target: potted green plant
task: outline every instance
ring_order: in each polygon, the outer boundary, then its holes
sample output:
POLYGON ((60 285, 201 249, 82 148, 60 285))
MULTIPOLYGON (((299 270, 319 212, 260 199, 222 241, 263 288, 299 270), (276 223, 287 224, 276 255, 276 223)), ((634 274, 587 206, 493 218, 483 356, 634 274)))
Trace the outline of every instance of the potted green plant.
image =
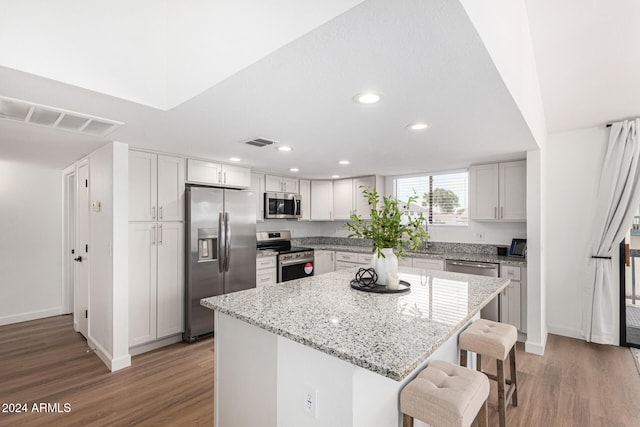
MULTIPOLYGON (((361 187, 370 207, 370 219, 365 220, 359 213, 354 211, 351 216, 351 221, 343 225, 352 232, 347 236, 370 239, 373 243, 374 257, 372 261, 372 265, 378 275, 378 284, 386 285, 387 274, 397 274, 398 264, 397 256, 402 257, 406 252, 405 243, 411 249, 416 250, 430 237, 426 228, 426 221, 422 213, 415 217, 407 216, 403 222, 403 213, 396 198, 383 196, 380 203, 380 196, 376 189, 371 190, 366 187, 361 187)), ((407 200, 407 207, 418 200, 418 196, 414 195, 407 200)))

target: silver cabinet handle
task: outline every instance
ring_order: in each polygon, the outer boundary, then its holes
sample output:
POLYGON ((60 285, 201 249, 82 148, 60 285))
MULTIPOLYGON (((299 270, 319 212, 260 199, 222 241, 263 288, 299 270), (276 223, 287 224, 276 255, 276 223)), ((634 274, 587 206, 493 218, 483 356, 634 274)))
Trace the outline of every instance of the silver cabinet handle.
POLYGON ((504 219, 504 208, 505 207, 501 206, 500 211, 500 218, 503 219, 504 219))
POLYGON ((155 237, 156 230, 156 226, 154 225, 152 226, 151 235, 151 245, 154 246, 155 246, 156 242, 155 237))
POLYGON ((159 219, 162 220, 163 218, 163 208, 161 205, 159 208, 159 219))
POLYGON ((224 182, 226 185, 227 181, 226 176, 227 178, 226 170, 223 174, 224 178, 224 182))
POLYGON ((162 229, 162 225, 160 224, 158 228, 158 244, 161 245, 163 244, 162 229))
POLYGON ((151 215, 152 219, 156 220, 156 206, 152 206, 151 213, 151 215))
POLYGON ((218 173, 218 182, 221 183, 222 181, 222 173, 220 170, 218 173))

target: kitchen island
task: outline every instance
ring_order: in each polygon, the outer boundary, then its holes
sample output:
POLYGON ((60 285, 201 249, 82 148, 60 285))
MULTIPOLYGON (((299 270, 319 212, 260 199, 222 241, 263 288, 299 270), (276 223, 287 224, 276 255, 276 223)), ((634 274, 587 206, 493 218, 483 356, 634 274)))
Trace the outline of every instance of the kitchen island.
POLYGON ((427 270, 401 269, 400 278, 411 283, 411 292, 395 294, 373 294, 352 289, 349 283, 356 273, 355 268, 205 299, 200 303, 215 311, 215 426, 392 426, 401 425, 398 404, 399 391, 431 359, 457 360, 457 335, 473 320, 479 316, 478 312, 509 284, 510 280, 427 270))

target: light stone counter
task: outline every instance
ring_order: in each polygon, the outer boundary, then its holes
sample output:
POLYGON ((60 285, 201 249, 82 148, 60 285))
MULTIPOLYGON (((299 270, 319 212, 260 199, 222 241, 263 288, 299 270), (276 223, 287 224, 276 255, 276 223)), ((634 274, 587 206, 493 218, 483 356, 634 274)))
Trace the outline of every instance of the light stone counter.
POLYGON ((446 341, 460 332, 461 328, 510 283, 509 279, 484 277, 472 275, 426 270, 428 274, 421 284, 420 269, 401 269, 400 278, 412 284, 411 292, 395 294, 374 294, 351 289, 349 282, 354 276, 356 269, 340 271, 204 299, 202 305, 272 333, 396 381, 402 381, 446 341))

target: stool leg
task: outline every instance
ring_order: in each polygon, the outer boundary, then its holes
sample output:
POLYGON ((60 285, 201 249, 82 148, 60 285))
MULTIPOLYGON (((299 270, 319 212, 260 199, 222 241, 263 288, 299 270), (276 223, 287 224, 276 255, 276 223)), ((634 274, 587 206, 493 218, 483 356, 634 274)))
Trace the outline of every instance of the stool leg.
POLYGON ((477 424, 478 427, 488 427, 488 413, 487 404, 488 406, 487 400, 485 400, 478 413, 476 416, 476 420, 477 424))
POLYGON ((509 359, 510 357, 510 376, 512 385, 511 385, 514 389, 512 396, 512 405, 517 406, 517 381, 516 358, 516 349, 515 345, 511 348, 509 359))
POLYGON ((403 427, 413 427, 413 423, 414 421, 413 417, 410 416, 406 414, 403 414, 403 427))
POLYGON ((460 349, 460 366, 467 367, 467 351, 462 349, 460 349))
POLYGON ((506 410, 505 387, 505 380, 504 361, 500 360, 497 360, 497 375, 498 397, 498 403, 499 417, 500 427, 506 427, 506 410))

